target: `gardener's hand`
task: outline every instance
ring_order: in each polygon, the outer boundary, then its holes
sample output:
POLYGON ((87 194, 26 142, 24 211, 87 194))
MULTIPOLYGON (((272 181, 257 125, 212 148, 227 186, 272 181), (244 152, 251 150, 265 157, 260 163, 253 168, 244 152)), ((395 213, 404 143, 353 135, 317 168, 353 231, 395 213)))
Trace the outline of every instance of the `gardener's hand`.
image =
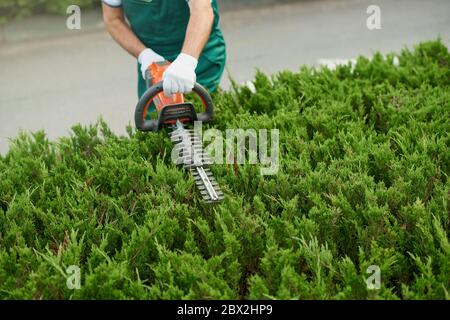
POLYGON ((176 93, 187 93, 191 92, 193 88, 196 81, 196 75, 195 70, 198 63, 197 59, 185 53, 181 53, 171 65, 167 69, 164 74, 163 81, 163 86, 165 95, 169 96, 176 93))
POLYGON ((165 61, 164 57, 163 57, 152 50, 148 48, 144 50, 139 54, 138 61, 141 65, 141 68, 142 76, 145 80, 146 69, 147 70, 150 65, 154 62, 158 62, 165 61))

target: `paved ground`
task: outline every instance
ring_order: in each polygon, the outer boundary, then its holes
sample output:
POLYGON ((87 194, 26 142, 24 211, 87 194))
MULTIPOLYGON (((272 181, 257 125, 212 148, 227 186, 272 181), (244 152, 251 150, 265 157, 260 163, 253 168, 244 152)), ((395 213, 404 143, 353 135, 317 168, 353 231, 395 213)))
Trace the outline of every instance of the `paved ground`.
MULTIPOLYGON (((349 59, 361 54, 370 55, 376 50, 383 52, 395 51, 423 40, 435 39, 439 36, 450 47, 450 1, 446 0, 316 0, 283 5, 224 12, 222 19, 222 25, 228 45, 228 73, 239 82, 251 79, 256 68, 272 73, 282 69, 297 70, 301 64, 314 65, 320 59, 349 59), (366 9, 372 3, 381 7, 382 30, 369 31, 366 26, 366 9)), ((10 44, 0 47, 0 154, 7 151, 8 137, 15 136, 21 128, 33 131, 44 128, 51 139, 68 134, 73 123, 92 123, 101 115, 117 133, 124 133, 126 124, 131 123, 136 99, 136 82, 135 61, 124 53, 103 31, 89 32, 74 32, 74 36, 54 37, 43 40, 10 44)), ((230 82, 224 78, 222 85, 226 89, 230 82)), ((60 28, 66 27, 63 21, 60 28)))

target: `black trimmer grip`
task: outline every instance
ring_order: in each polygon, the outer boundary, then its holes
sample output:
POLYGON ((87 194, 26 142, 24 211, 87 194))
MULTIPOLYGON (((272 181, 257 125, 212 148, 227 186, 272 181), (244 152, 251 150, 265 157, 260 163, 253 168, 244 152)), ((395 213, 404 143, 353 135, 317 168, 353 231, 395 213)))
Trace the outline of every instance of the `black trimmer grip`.
MULTIPOLYGON (((146 115, 145 112, 151 102, 155 97, 155 96, 163 91, 163 83, 162 81, 158 83, 148 88, 148 89, 140 99, 136 107, 135 112, 135 124, 137 129, 141 131, 157 131, 159 127, 158 121, 154 120, 149 120, 145 119, 146 115)), ((207 90, 204 87, 197 83, 195 83, 193 90, 201 99, 204 107, 204 112, 197 114, 197 120, 204 122, 210 122, 213 118, 213 102, 211 97, 207 90)), ((146 74, 146 83, 148 77, 151 81, 151 76, 149 78, 146 74)))
MULTIPOLYGON (((158 126, 157 121, 150 119, 146 120, 146 110, 153 99, 159 92, 163 91, 163 87, 162 82, 154 85, 149 88, 139 100, 135 110, 135 124, 137 129, 141 131, 158 131, 158 126)), ((147 76, 146 79, 147 82, 147 76)))
POLYGON ((213 120, 214 113, 213 102, 208 90, 198 83, 195 83, 193 90, 201 99, 204 107, 204 112, 200 113, 197 114, 197 120, 200 121, 207 123, 213 120))

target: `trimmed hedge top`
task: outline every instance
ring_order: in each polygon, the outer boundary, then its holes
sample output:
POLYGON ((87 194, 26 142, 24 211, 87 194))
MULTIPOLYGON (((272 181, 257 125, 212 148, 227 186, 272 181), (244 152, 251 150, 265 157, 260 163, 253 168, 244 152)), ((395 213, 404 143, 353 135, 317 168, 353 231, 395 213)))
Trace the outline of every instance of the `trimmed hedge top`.
POLYGON ((282 72, 270 78, 259 72, 255 79, 255 94, 245 87, 234 86, 233 90, 215 95, 217 120, 210 126, 223 130, 229 128, 280 129, 280 172, 273 176, 261 176, 256 165, 215 165, 212 170, 226 193, 225 202, 213 207, 203 205, 195 189, 194 181, 184 170, 173 165, 170 158, 171 143, 166 132, 144 134, 129 128, 129 137, 115 136, 103 122, 88 127, 74 126, 72 135, 50 143, 44 133, 22 134, 13 141, 6 156, 0 157, 0 299, 192 299, 235 299, 298 299, 439 299, 450 298, 449 190, 450 152, 450 53, 440 41, 422 43, 413 51, 405 50, 398 55, 399 65, 394 65, 394 55, 376 55, 370 60, 361 56, 355 66, 340 66, 335 70, 302 68, 299 73, 282 72), (69 290, 65 284, 70 264, 81 267, 81 289, 69 290), (367 267, 377 265, 381 270, 381 289, 367 290, 367 267))

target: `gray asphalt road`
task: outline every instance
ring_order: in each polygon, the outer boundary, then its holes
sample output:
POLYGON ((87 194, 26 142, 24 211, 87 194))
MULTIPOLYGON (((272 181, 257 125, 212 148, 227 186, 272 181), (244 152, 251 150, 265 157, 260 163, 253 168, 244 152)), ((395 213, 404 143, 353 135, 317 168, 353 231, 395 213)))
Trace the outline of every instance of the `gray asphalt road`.
MULTIPOLYGON (((349 59, 361 54, 369 55, 378 50, 384 53, 439 37, 450 47, 450 1, 446 0, 317 0, 285 5, 225 12, 222 17, 222 25, 228 45, 228 73, 239 82, 252 79, 256 67, 270 73, 285 69, 297 70, 301 64, 315 65, 319 59, 349 59), (372 4, 380 5, 382 29, 371 31, 366 28, 367 7, 372 4)), ((136 99, 136 70, 135 61, 118 47, 104 31, 91 33, 84 33, 74 36, 21 43, 0 47, 0 152, 5 153, 8 147, 8 137, 16 136, 20 129, 34 131, 44 128, 51 140, 68 133, 74 123, 94 123, 101 115, 117 133, 124 133, 126 124, 131 123, 136 99)), ((225 88, 229 87, 229 81, 225 77, 221 85, 225 88)))

